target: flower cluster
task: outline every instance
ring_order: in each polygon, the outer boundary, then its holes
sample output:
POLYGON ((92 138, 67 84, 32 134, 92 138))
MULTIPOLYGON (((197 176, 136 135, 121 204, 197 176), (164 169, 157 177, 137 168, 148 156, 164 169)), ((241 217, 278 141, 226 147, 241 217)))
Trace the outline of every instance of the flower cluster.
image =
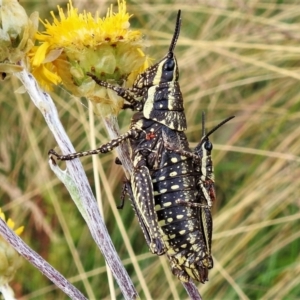
POLYGON ((58 5, 59 19, 52 12, 53 24, 46 20, 43 24, 46 31, 37 33, 36 39, 41 43, 32 49, 30 54, 32 73, 44 88, 50 90, 53 85, 62 84, 75 96, 84 96, 96 103, 102 103, 102 114, 105 104, 109 110, 104 115, 110 113, 117 114, 123 104, 123 99, 119 97, 113 92, 97 85, 86 73, 91 72, 104 81, 109 81, 113 84, 131 86, 138 73, 142 72, 148 65, 147 58, 142 50, 143 42, 141 33, 136 30, 130 30, 130 16, 126 10, 126 2, 122 0, 118 1, 118 12, 114 14, 112 5, 108 10, 106 17, 100 18, 96 12, 95 16, 88 12, 78 13, 78 9, 73 7, 71 0, 69 0, 67 14, 58 5))

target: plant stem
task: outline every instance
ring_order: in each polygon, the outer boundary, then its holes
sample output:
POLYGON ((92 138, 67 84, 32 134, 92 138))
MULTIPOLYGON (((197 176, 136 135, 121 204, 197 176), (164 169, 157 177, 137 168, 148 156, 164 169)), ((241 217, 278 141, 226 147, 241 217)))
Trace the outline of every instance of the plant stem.
POLYGON ((84 300, 87 299, 84 295, 63 276, 46 261, 37 253, 33 250, 12 230, 8 227, 4 220, 0 219, 0 232, 2 237, 22 256, 26 259, 37 268, 46 276, 58 287, 64 292, 72 299, 84 300))
POLYGON ((182 283, 188 294, 191 300, 202 300, 202 298, 199 292, 199 291, 194 283, 192 281, 187 283, 182 283))
MULTIPOLYGON (((138 295, 129 276, 122 264, 113 245, 104 223, 102 219, 96 202, 79 158, 66 162, 67 169, 64 171, 60 170, 53 160, 49 160, 50 166, 55 173, 64 183, 85 220, 97 245, 102 252, 126 300, 127 299, 135 299, 138 295)), ((15 74, 22 82, 31 98, 31 99, 43 115, 48 126, 52 132, 63 154, 67 154, 76 152, 70 141, 59 119, 56 108, 50 96, 40 89, 34 77, 24 69, 23 71, 15 74)))

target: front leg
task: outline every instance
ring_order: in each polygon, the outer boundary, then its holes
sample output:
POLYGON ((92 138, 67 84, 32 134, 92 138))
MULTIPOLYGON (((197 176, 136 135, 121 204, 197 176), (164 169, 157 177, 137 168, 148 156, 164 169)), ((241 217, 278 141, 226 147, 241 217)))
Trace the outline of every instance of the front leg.
POLYGON ((140 131, 137 129, 130 129, 129 131, 115 139, 112 140, 96 149, 82 152, 73 153, 65 155, 61 155, 56 152, 52 149, 49 150, 48 154, 50 157, 54 156, 59 160, 65 161, 66 160, 72 160, 76 158, 85 156, 98 154, 103 153, 107 153, 111 151, 115 148, 117 147, 124 141, 131 138, 135 139, 138 138, 140 131))
POLYGON ((105 81, 101 80, 95 75, 93 73, 87 72, 86 74, 92 78, 98 85, 105 87, 112 90, 116 92, 118 96, 122 97, 122 98, 130 103, 131 104, 124 104, 123 108, 130 108, 133 110, 138 109, 136 110, 141 110, 141 105, 139 101, 137 101, 137 95, 130 89, 126 89, 122 87, 118 86, 115 86, 105 81))

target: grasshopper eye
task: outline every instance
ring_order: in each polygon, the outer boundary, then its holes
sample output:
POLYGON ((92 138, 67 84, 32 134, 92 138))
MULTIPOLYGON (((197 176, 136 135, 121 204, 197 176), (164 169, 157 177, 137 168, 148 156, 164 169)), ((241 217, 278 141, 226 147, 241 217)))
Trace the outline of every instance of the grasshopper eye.
POLYGON ((164 71, 172 71, 174 70, 175 64, 174 59, 169 59, 165 62, 164 67, 164 71))
POLYGON ((165 62, 163 66, 163 69, 161 78, 161 82, 170 82, 174 80, 174 75, 177 80, 176 75, 177 72, 174 74, 174 71, 176 67, 175 60, 172 58, 168 58, 165 62))
POLYGON ((207 140, 204 145, 204 148, 208 151, 212 151, 213 147, 213 144, 208 140, 207 140))

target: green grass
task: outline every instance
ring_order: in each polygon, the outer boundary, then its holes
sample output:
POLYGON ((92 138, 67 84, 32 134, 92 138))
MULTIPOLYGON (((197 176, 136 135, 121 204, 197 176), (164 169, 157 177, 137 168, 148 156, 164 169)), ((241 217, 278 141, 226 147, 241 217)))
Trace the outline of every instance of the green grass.
MULTIPOLYGON (((234 119, 214 133, 211 138, 215 149, 213 154, 218 198, 213 210, 214 224, 213 251, 215 266, 210 272, 209 283, 197 285, 204 299, 298 299, 300 295, 299 279, 300 273, 300 233, 299 229, 300 151, 299 127, 300 119, 300 46, 300 13, 298 1, 203 1, 199 4, 174 1, 128 1, 128 11, 134 14, 131 26, 143 29, 150 46, 147 53, 159 60, 166 52, 173 32, 177 9, 182 9, 182 31, 175 51, 180 68, 180 81, 188 123, 187 137, 193 147, 199 141, 201 134, 201 111, 207 112, 207 128, 213 127, 228 116, 235 115, 234 119)), ((90 298, 111 299, 104 260, 94 243, 84 222, 65 189, 49 168, 47 152, 56 145, 43 119, 26 94, 13 94, 21 84, 13 78, 1 83, 0 104, 1 109, 0 128, 0 205, 7 215, 26 227, 22 238, 90 298)), ((114 244, 143 300, 149 295, 154 299, 183 299, 187 297, 182 285, 171 273, 167 260, 150 254, 128 200, 123 211, 115 210, 120 198, 123 175, 121 168, 114 164, 114 154, 98 156, 104 218, 114 244), (140 275, 133 267, 132 260, 137 261, 142 271, 140 275), (131 255, 127 245, 131 245, 135 255, 131 255)), ((77 151, 90 149, 88 111, 85 100, 75 99, 60 88, 52 94, 64 125, 77 151)), ((19 299, 68 299, 65 295, 53 287, 49 281, 28 263, 24 264, 11 284, 19 299)), ((22 1, 28 12, 41 9, 41 16, 50 20, 49 10, 56 10, 55 5, 63 1, 22 1)), ((109 141, 101 123, 96 119, 95 125, 97 144, 109 141)), ((93 167, 91 158, 83 158, 82 162, 90 182, 94 189, 93 167)), ((121 112, 119 119, 122 133, 128 129, 132 111, 121 112)), ((83 9, 94 11, 98 8, 95 1, 74 1, 83 9)), ((111 1, 99 8, 103 14, 111 1)), ((117 286, 117 298, 122 299, 117 286)))

